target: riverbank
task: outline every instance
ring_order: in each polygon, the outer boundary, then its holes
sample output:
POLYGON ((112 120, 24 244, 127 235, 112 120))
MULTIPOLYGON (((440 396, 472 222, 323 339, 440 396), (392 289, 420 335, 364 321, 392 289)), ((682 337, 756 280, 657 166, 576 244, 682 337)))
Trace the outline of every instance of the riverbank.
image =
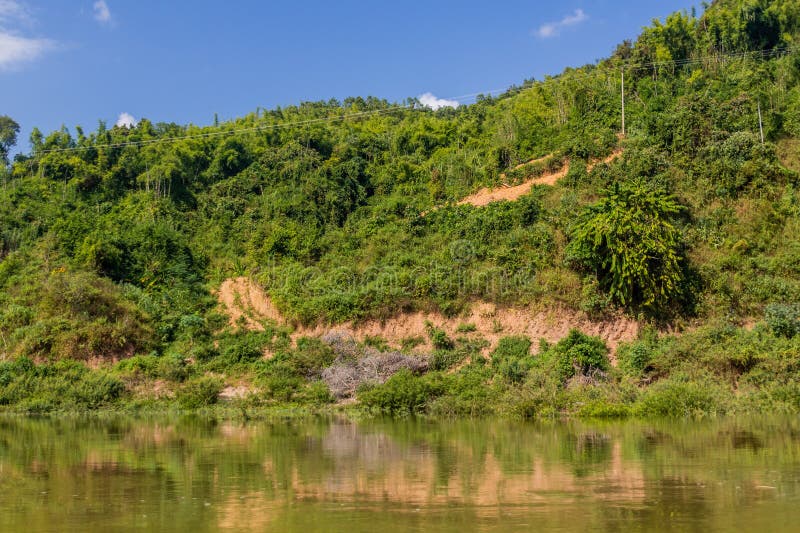
POLYGON ((212 412, 231 418, 343 413, 353 416, 387 415, 398 418, 413 415, 436 418, 489 417, 524 419, 655 417, 701 417, 761 413, 800 413, 800 383, 796 361, 800 348, 800 335, 787 336, 780 321, 769 319, 744 328, 726 324, 708 326, 678 335, 664 335, 647 329, 634 341, 620 344, 612 366, 607 345, 601 339, 574 330, 553 345, 542 340, 537 347, 525 336, 503 336, 488 356, 483 355, 484 344, 465 327, 461 336, 453 339, 431 324, 428 332, 434 351, 394 350, 375 338, 367 344, 339 334, 288 342, 287 331, 240 331, 219 338, 215 355, 204 360, 170 356, 135 356, 115 363, 95 361, 90 364, 72 360, 36 363, 26 357, 0 363, 0 411, 37 414, 67 412, 212 412))

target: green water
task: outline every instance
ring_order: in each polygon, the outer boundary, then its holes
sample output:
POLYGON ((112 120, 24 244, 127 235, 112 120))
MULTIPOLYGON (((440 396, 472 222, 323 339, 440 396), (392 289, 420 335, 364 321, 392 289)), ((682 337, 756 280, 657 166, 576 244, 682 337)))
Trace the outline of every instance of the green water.
POLYGON ((0 531, 278 531, 513 531, 517 530, 602 531, 800 531, 800 419, 593 423, 581 422, 541 424, 485 421, 440 422, 319 420, 256 422, 220 422, 196 417, 152 419, 113 418, 47 419, 0 417, 0 531))

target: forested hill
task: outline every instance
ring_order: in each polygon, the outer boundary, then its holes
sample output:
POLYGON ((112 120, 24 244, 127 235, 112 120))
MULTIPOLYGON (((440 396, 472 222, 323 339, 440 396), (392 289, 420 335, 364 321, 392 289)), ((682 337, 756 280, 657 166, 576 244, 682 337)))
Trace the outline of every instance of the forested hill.
MULTIPOLYGON (((225 279, 248 276, 292 328, 389 318, 416 312, 459 318, 479 301, 504 308, 563 309, 599 321, 622 316, 651 327, 636 347, 638 371, 668 376, 676 360, 696 362, 730 338, 729 359, 702 372, 732 372, 737 379, 757 366, 768 349, 794 350, 800 323, 800 194, 797 190, 800 165, 800 0, 719 0, 699 15, 678 12, 644 29, 637 39, 623 43, 605 60, 541 80, 529 80, 497 96, 480 96, 475 103, 433 111, 412 100, 398 104, 370 97, 303 103, 201 128, 141 120, 135 127, 64 128, 46 135, 34 129, 30 153, 18 155, 0 174, 0 359, 37 361, 137 358, 161 365, 168 359, 189 376, 188 366, 217 361, 216 370, 248 358, 226 352, 259 353, 283 333, 263 323, 258 338, 229 326, 216 294, 225 279), (510 199, 494 202, 469 201, 475 193, 487 197, 521 185, 510 199), (685 329, 702 332, 679 338, 657 333, 685 329), (625 131, 622 135, 622 77, 624 73, 625 131)), ((429 323, 433 345, 446 351, 459 345, 429 323)), ((14 122, 0 121, 3 156, 14 143, 14 122)), ((269 348, 291 359, 305 348, 290 343, 269 348)))

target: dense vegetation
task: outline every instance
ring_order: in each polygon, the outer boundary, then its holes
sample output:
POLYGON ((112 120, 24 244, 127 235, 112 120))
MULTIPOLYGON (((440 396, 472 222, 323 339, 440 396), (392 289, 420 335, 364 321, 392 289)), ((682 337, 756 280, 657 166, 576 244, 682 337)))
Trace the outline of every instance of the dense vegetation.
MULTIPOLYGON (((456 108, 432 111, 411 100, 401 106, 373 98, 305 103, 203 128, 141 121, 134 128, 62 129, 46 136, 34 129, 30 150, 0 170, 0 406, 36 411, 173 402, 190 409, 216 403, 224 386, 246 383, 253 393, 240 401, 245 407, 292 403, 327 405, 340 396, 329 376, 373 411, 460 414, 507 412, 525 416, 564 412, 598 415, 711 413, 776 408, 800 410, 800 155, 800 3, 795 0, 717 0, 700 15, 677 13, 644 29, 638 40, 621 44, 608 59, 456 108), (414 339, 397 348, 375 338, 366 345, 340 346, 315 339, 291 340, 289 327, 264 322, 264 332, 229 326, 211 293, 224 278, 245 274, 255 277, 294 324, 382 318, 413 310, 434 310, 457 317, 477 299, 507 305, 563 306, 582 310, 595 317, 624 312, 650 325, 638 341, 621 347, 614 367, 603 342, 576 331, 551 347, 513 336, 501 341, 488 360, 479 356, 487 344, 465 325, 462 337, 451 339, 432 324, 428 332, 435 350, 421 365, 407 361, 414 339), (537 186, 519 200, 476 207, 455 202, 481 187, 515 182, 569 164, 569 172, 556 186, 537 186), (625 70, 627 135, 620 137, 620 71, 625 70), (588 163, 621 148, 624 157, 588 169, 588 163), (366 360, 376 363, 375 380, 357 378, 366 360), (518 168, 518 164, 550 154, 546 162, 518 168)), ((0 117, 0 157, 6 162, 19 128, 9 117, 0 117)))

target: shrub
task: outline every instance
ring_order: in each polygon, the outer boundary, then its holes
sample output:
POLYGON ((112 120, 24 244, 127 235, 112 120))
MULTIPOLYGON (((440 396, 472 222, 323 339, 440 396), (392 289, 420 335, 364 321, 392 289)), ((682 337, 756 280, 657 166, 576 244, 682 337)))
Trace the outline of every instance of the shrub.
POLYGON ((430 400, 444 393, 444 382, 439 374, 431 374, 421 377, 416 377, 407 369, 402 369, 383 384, 362 388, 358 393, 358 399, 361 405, 369 410, 391 415, 411 414, 420 413, 430 400))
POLYGON ((550 351, 550 356, 554 358, 558 374, 562 380, 566 380, 576 375, 590 375, 599 371, 605 371, 609 368, 608 349, 603 340, 597 337, 589 336, 573 328, 568 335, 553 346, 550 351))
POLYGON ((114 367, 117 372, 125 376, 138 377, 144 377, 153 378, 158 376, 158 370, 159 358, 154 354, 148 355, 138 355, 119 361, 114 367))
POLYGON ((579 417, 590 418, 625 418, 632 414, 631 408, 627 405, 618 403, 612 403, 605 400, 592 400, 580 407, 577 414, 579 417))
POLYGON ((402 339, 401 346, 402 351, 408 351, 412 350, 418 346, 419 346, 425 343, 423 336, 410 336, 402 339))
POLYGON ((459 324, 456 330, 459 333, 469 333, 477 331, 477 328, 475 324, 471 323, 461 323, 463 324, 459 324))
POLYGON ((500 396, 500 387, 488 384, 492 374, 478 364, 472 364, 466 366, 454 374, 442 377, 444 394, 430 400, 426 405, 426 411, 434 415, 443 416, 478 416, 490 413, 498 408, 500 396))
POLYGON ((646 390, 634 409, 636 414, 642 416, 656 416, 681 417, 723 414, 726 410, 720 389, 710 383, 693 381, 685 382, 672 379, 671 380, 658 382, 646 390))
POLYGON ((281 402, 288 402, 293 400, 296 393, 303 386, 303 380, 298 377, 278 374, 269 376, 264 379, 265 387, 265 391, 268 397, 281 402))
POLYGON ((440 350, 450 350, 454 348, 454 342, 448 336, 444 330, 437 328, 430 322, 426 322, 426 330, 430 340, 434 348, 440 350))
POLYGON ((263 357, 264 351, 271 339, 271 336, 263 332, 245 332, 221 338, 219 351, 223 364, 229 364, 243 363, 255 361, 263 357))
POLYGON ((664 339, 664 343, 659 337, 657 330, 646 326, 642 331, 638 340, 627 343, 622 343, 618 348, 616 354, 619 368, 631 376, 637 376, 642 374, 651 364, 655 365, 655 361, 659 355, 663 354, 669 342, 669 338, 664 339))
POLYGON ((119 379, 104 372, 97 372, 87 371, 86 375, 77 383, 72 388, 69 395, 72 404, 78 406, 82 406, 89 409, 95 409, 112 404, 121 397, 125 389, 124 384, 119 379))
POLYGON ((652 358, 652 348, 648 343, 639 341, 622 345, 618 348, 617 357, 619 368, 632 375, 636 375, 641 374, 650 362, 652 358))
POLYGON ((156 371, 156 375, 161 378, 171 381, 178 382, 182 382, 188 378, 191 370, 186 361, 180 354, 169 354, 159 358, 156 371))
POLYGON ((532 343, 528 337, 524 336, 508 336, 500 339, 496 348, 492 353, 492 361, 497 361, 511 359, 521 359, 529 356, 532 343))
POLYGON ((298 393, 297 398, 300 401, 315 406, 323 406, 335 402, 335 398, 325 382, 320 380, 321 381, 313 381, 298 393))
POLYGON ((468 351, 463 349, 458 349, 454 350, 435 350, 431 356, 430 365, 430 370, 439 371, 447 370, 464 361, 469 355, 468 351))
POLYGON ((491 355, 491 362, 497 373, 512 382, 517 383, 522 382, 533 363, 530 353, 531 342, 530 339, 524 336, 509 336, 500 339, 497 346, 491 355))
POLYGON ((563 404, 564 387, 560 379, 550 369, 534 367, 529 373, 524 383, 517 389, 512 390, 508 401, 509 411, 517 417, 526 419, 543 416, 555 416, 563 404))
POLYGON ((774 335, 789 338, 793 338, 796 334, 800 333, 800 306, 796 305, 780 304, 771 304, 766 307, 765 314, 765 321, 770 328, 774 335))
POLYGON ((319 376, 322 370, 333 363, 336 357, 332 348, 318 339, 306 337, 302 337, 297 342, 297 348, 292 354, 289 361, 296 373, 305 377, 319 376))
POLYGON ((181 407, 188 409, 194 409, 209 406, 217 403, 219 395, 223 388, 223 381, 219 378, 211 376, 204 376, 188 382, 176 392, 176 397, 178 402, 181 407))
POLYGON ((362 384, 379 384, 384 382, 399 371, 404 369, 414 373, 420 373, 428 368, 428 362, 420 358, 407 356, 399 352, 392 352, 382 353, 370 348, 364 356, 356 361, 340 361, 322 371, 322 378, 336 397, 341 398, 352 396, 362 384))

